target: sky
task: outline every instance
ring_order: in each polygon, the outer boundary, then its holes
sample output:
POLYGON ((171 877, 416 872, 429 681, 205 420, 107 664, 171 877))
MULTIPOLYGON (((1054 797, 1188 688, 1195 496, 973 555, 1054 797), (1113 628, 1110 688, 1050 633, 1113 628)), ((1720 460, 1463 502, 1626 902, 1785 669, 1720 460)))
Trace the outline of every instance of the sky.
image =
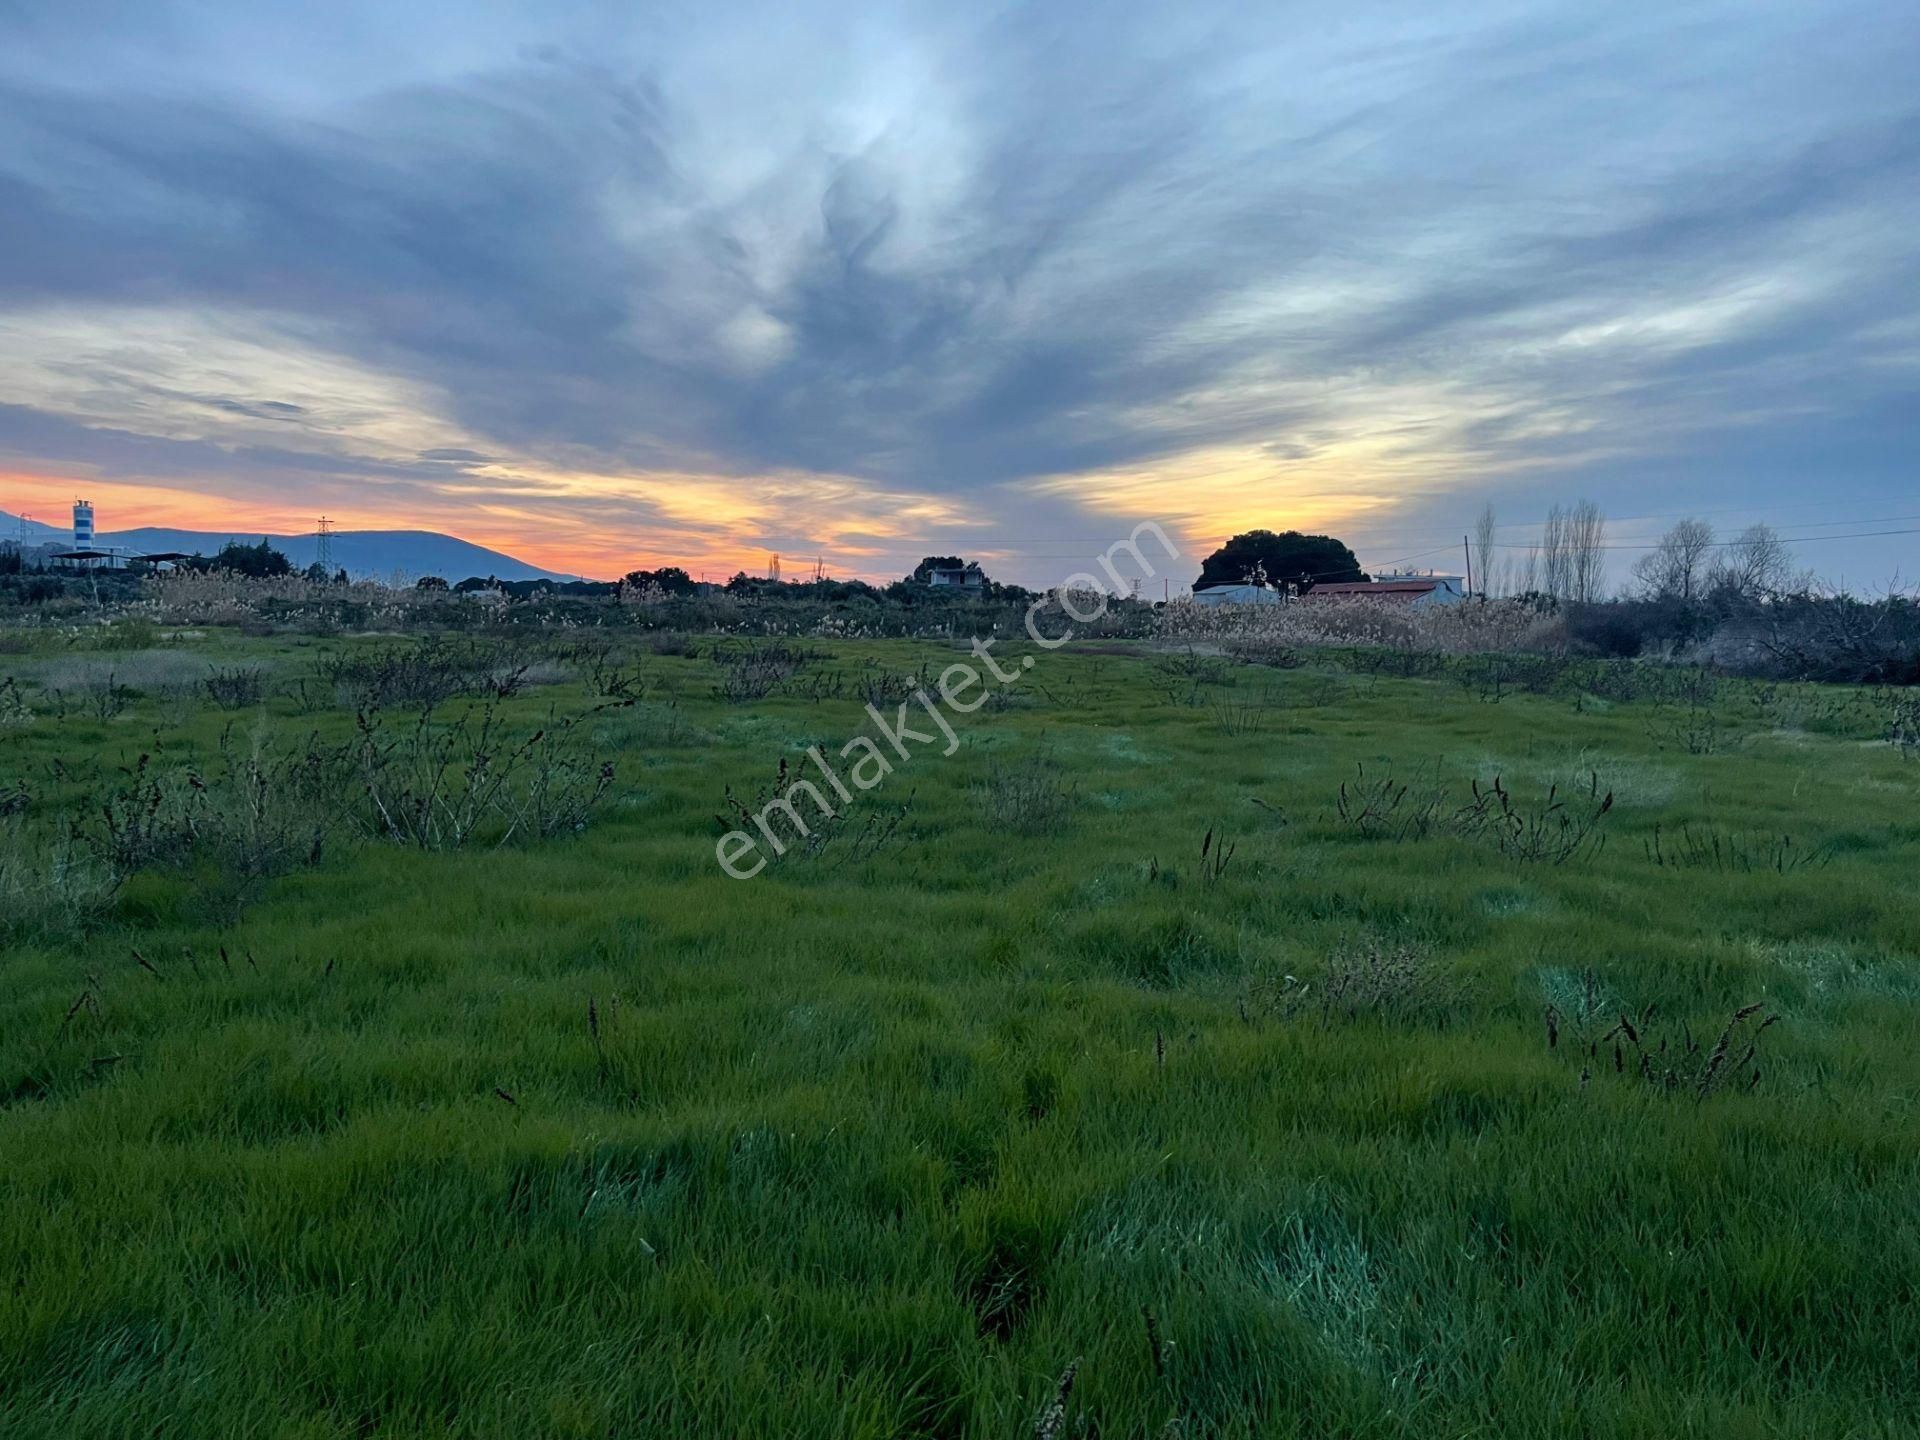
POLYGON ((997 578, 1052 584, 1148 519, 1179 539, 1176 589, 1228 534, 1257 526, 1337 533, 1372 567, 1461 568, 1460 539, 1487 502, 1516 558, 1551 505, 1590 496, 1610 516, 1616 573, 1677 516, 1776 526, 1804 565, 1861 587, 1920 574, 1920 31, 1909 0, 1825 3, 1099 4, 727 4, 0 0, 0 509, 62 524, 75 494, 94 499, 102 531, 155 523, 213 530, 440 528, 554 569, 600 576, 676 562, 719 579, 739 568, 891 579, 929 552, 978 556, 997 578))

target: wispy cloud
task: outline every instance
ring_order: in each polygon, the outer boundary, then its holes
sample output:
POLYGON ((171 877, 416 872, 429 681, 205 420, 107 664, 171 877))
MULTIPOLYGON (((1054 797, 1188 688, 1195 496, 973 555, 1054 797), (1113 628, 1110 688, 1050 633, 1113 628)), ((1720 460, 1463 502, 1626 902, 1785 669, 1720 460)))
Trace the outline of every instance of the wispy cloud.
POLYGON ((1119 512, 1181 517, 1195 542, 1247 523, 1455 528, 1463 492, 1500 492, 1522 512, 1579 489, 1628 506, 1660 475, 1673 505, 1738 491, 1762 507, 1800 480, 1764 457, 1831 456, 1824 482, 1843 504, 1888 494, 1912 449, 1920 332, 1920 111, 1909 92, 1920 40, 1893 0, 1813 15, 1797 7, 1488 5, 1467 9, 1057 7, 957 13, 949 7, 768 6, 637 20, 623 7, 333 7, 268 47, 245 6, 16 6, 0 24, 0 188, 10 236, 0 256, 0 449, 20 468, 283 499, 290 487, 331 509, 424 514, 507 548, 572 547, 573 569, 685 553, 734 564, 770 548, 843 552, 848 568, 898 569, 922 547, 968 545, 1037 580, 1028 537, 1081 532, 1119 512))

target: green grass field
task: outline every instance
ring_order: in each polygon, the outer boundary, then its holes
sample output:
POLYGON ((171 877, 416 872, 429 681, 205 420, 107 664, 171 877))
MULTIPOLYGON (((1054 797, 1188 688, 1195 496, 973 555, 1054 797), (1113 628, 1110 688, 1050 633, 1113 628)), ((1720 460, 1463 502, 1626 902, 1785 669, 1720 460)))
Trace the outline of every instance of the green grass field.
MULTIPOLYGON (((832 646, 763 699, 727 700, 708 652, 639 655, 636 703, 592 712, 573 733, 615 779, 581 832, 437 850, 348 837, 251 883, 203 853, 138 869, 82 924, 46 887, 15 890, 0 1006, 0 1435, 33 1436, 1895 1436, 1919 1414, 1920 768, 1883 741, 1867 694, 1720 685, 1709 694, 1492 691, 1469 676, 1404 679, 1330 663, 1276 671, 1110 646, 1043 654, 1006 697, 958 723, 959 751, 903 760, 832 843, 736 882, 716 864, 717 818, 806 750, 872 732, 852 680, 965 658, 932 642, 832 646)), ((100 795, 136 771, 213 774, 218 754, 351 742, 356 717, 309 681, 319 654, 392 643, 210 634, 117 658, 111 650, 0 655, 25 705, 0 740, 15 852, 100 822, 100 795), (211 664, 260 666, 265 698, 224 711, 178 687, 211 664), (123 666, 125 696, 88 707, 101 660, 123 666)), ((576 666, 554 665, 499 709, 519 733, 602 704, 576 666)), ((318 819, 352 822, 365 801, 342 784, 318 819)))

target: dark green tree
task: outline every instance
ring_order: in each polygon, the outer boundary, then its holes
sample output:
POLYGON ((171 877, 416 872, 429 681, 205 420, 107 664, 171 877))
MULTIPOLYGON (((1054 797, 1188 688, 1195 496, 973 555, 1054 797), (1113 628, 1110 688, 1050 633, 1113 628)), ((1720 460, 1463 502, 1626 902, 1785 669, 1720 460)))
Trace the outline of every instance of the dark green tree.
POLYGON ((636 569, 623 577, 623 583, 628 589, 642 591, 655 587, 669 595, 685 595, 695 593, 696 584, 682 567, 666 566, 655 570, 636 569))
POLYGON ((1334 537, 1290 531, 1253 530, 1234 536, 1205 559, 1197 585, 1241 583, 1253 578, 1271 585, 1298 584, 1303 590, 1319 583, 1358 582, 1369 579, 1348 546, 1334 537))
POLYGON ((228 541, 212 560, 210 567, 255 578, 273 578, 290 574, 292 567, 286 555, 276 549, 263 537, 257 545, 249 545, 236 541, 228 541))

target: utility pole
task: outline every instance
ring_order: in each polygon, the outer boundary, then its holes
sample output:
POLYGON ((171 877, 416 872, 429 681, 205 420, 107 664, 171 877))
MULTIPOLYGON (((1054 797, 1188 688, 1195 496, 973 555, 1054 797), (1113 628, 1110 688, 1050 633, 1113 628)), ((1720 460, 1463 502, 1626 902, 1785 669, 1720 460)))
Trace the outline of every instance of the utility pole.
POLYGON ((1463 545, 1466 557, 1466 579, 1467 593, 1471 594, 1476 593, 1474 588, 1470 537, 1463 535, 1463 545))

